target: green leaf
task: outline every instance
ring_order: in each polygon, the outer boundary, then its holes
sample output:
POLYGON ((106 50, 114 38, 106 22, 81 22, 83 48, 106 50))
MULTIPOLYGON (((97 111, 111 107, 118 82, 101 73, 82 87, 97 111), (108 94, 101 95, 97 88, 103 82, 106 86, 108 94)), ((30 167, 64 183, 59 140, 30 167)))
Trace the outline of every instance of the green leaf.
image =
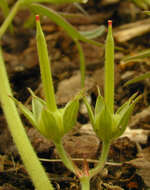
POLYGON ((80 34, 76 31, 76 29, 72 26, 59 14, 55 11, 51 9, 46 7, 39 4, 32 4, 31 6, 31 10, 33 10, 36 14, 40 14, 44 16, 47 16, 49 18, 55 23, 60 26, 67 32, 70 37, 71 35, 71 38, 76 40, 77 39, 78 39, 80 34))
POLYGON ((98 37, 102 35, 102 33, 103 35, 106 30, 106 27, 102 25, 103 26, 100 26, 95 29, 88 31, 81 31, 83 32, 80 31, 79 33, 88 39, 93 39, 98 37))
MULTIPOLYGON (((3 14, 5 18, 7 17, 10 11, 9 8, 7 0, 0 0, 0 7, 2 10, 3 14)), ((9 29, 12 34, 14 31, 13 25, 11 24, 10 23, 9 29)))
POLYGON ((150 11, 144 11, 145 14, 150 15, 150 11))
POLYGON ((112 133, 113 123, 113 119, 111 114, 105 105, 102 110, 96 115, 95 120, 94 131, 95 129, 96 134, 102 141, 106 142, 110 142, 112 138, 112 133))
POLYGON ((146 73, 141 75, 137 77, 135 77, 135 78, 130 80, 124 84, 126 86, 130 84, 131 84, 144 80, 148 78, 150 78, 150 72, 148 72, 146 73))
POLYGON ((13 97, 11 97, 17 105, 23 114, 29 121, 33 126, 36 126, 37 122, 32 112, 27 108, 26 109, 26 105, 25 107, 21 102, 17 100, 13 97))
POLYGON ((84 15, 89 16, 87 12, 88 11, 84 11, 86 10, 79 4, 80 3, 74 2, 74 6, 78 8, 84 15))
POLYGON ((87 98, 85 97, 84 96, 83 100, 86 106, 88 113, 92 126, 94 126, 94 116, 91 106, 88 102, 87 98))
POLYGON ((132 0, 136 5, 143 9, 148 9, 148 1, 146 0, 132 0))
POLYGON ((9 14, 9 9, 7 0, 0 0, 0 6, 2 10, 5 17, 9 14))
POLYGON ((59 26, 63 28, 67 33, 74 41, 79 40, 92 44, 98 46, 104 46, 104 45, 100 43, 93 40, 88 39, 82 35, 77 31, 75 27, 74 27, 69 23, 59 14, 53 10, 44 6, 43 6, 39 4, 34 3, 33 5, 32 3, 30 7, 31 9, 34 13, 39 14, 45 16, 46 16, 51 19, 51 20, 59 26))
POLYGON ((144 50, 136 54, 131 56, 132 55, 128 55, 124 57, 121 61, 121 62, 126 63, 127 63, 131 61, 136 61, 140 59, 142 59, 146 57, 149 57, 150 55, 150 49, 146 49, 148 50, 144 50))
POLYGON ((89 0, 24 0, 24 2, 28 4, 33 3, 52 3, 56 4, 59 3, 57 4, 70 3, 76 2, 81 3, 85 3, 89 0))
POLYGON ((44 108, 43 109, 40 116, 38 121, 37 128, 41 134, 47 138, 55 141, 56 143, 59 139, 60 140, 61 137, 58 125, 56 119, 54 115, 54 113, 50 112, 48 109, 44 108))
POLYGON ((69 132, 76 123, 77 119, 78 112, 79 106, 79 101, 80 100, 76 99, 74 100, 73 100, 67 104, 65 108, 64 107, 63 117, 64 133, 65 133, 69 132))

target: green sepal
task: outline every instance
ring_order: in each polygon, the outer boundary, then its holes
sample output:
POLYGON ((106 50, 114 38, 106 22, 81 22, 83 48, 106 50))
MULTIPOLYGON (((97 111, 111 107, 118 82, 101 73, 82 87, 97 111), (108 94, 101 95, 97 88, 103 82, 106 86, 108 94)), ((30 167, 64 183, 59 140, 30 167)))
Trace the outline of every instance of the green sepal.
POLYGON ((29 121, 33 126, 36 126, 36 120, 32 112, 25 106, 19 101, 13 97, 11 97, 17 105, 19 109, 20 109, 23 114, 29 121))
MULTIPOLYGON (((139 98, 140 100, 142 96, 141 95, 139 96, 129 104, 125 104, 127 105, 122 110, 120 113, 120 119, 116 128, 116 132, 115 130, 113 136, 114 139, 120 137, 124 132, 127 126, 129 120, 131 116, 134 109, 135 105, 139 100, 139 98)), ((131 100, 134 96, 134 94, 129 100, 128 102, 132 101, 131 100)))
POLYGON ((112 138, 112 134, 113 122, 113 118, 110 112, 106 106, 106 105, 102 108, 101 112, 97 113, 95 117, 95 122, 94 126, 93 126, 97 136, 102 140, 105 142, 109 142, 112 138))
POLYGON ((37 128, 41 134, 47 138, 52 140, 56 142, 59 141, 62 136, 60 135, 60 131, 57 123, 56 118, 54 115, 54 113, 50 112, 47 108, 43 108, 43 109, 40 116, 38 120, 37 128))
POLYGON ((75 99, 71 101, 66 105, 65 109, 64 107, 63 117, 64 133, 65 133, 69 132, 76 123, 77 119, 78 112, 79 106, 79 100, 77 99, 75 99))
POLYGON ((104 100, 104 98, 100 95, 99 94, 96 101, 95 110, 95 115, 96 115, 101 112, 105 105, 104 100))
POLYGON ((37 121, 40 115, 43 108, 46 104, 46 102, 40 98, 36 96, 34 92, 29 88, 28 89, 32 97, 32 109, 33 115, 36 121, 37 121))
POLYGON ((39 120, 38 119, 44 106, 36 97, 32 97, 32 110, 35 120, 39 120))
POLYGON ((89 117, 89 118, 91 122, 92 126, 94 126, 94 119, 95 121, 94 116, 91 106, 88 102, 86 97, 84 97, 83 100, 86 106, 89 117))
POLYGON ((129 100, 122 105, 117 111, 116 114, 119 114, 121 116, 126 112, 129 107, 129 106, 137 95, 137 93, 134 93, 129 99, 129 100))

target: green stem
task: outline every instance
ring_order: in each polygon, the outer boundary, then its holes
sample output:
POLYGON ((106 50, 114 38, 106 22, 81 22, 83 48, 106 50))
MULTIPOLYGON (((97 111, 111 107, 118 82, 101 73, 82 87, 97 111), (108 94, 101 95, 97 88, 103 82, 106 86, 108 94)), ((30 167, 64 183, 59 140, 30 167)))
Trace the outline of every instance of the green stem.
MULTIPOLYGON (((10 11, 8 5, 8 1, 6 0, 1 0, 0 2, 0 6, 2 10, 3 14, 5 18, 8 16, 10 11)), ((10 24, 9 27, 10 33, 13 34, 14 33, 14 29, 12 24, 10 24)))
POLYGON ((24 164, 37 190, 53 190, 53 188, 45 172, 32 147, 26 134, 25 130, 21 121, 14 102, 9 96, 13 96, 11 91, 7 74, 4 62, 2 55, 2 51, 0 47, 0 97, 1 104, 8 124, 8 126, 14 141, 20 154, 24 164))
POLYGON ((77 175, 78 168, 77 167, 72 161, 70 157, 65 150, 61 141, 59 143, 55 143, 56 149, 62 161, 67 168, 75 174, 77 175))
POLYGON ((80 178, 81 190, 90 190, 90 180, 89 176, 84 176, 80 178))
POLYGON ((15 4, 11 10, 9 14, 5 20, 0 28, 0 39, 1 39, 3 35, 12 21, 14 17, 19 9, 22 3, 22 0, 18 0, 15 4))
POLYGON ((89 171, 89 174, 90 178, 91 178, 100 172, 103 168, 107 159, 108 154, 109 152, 110 146, 110 142, 103 142, 102 152, 100 157, 98 165, 94 168, 89 171))
POLYGON ((80 58, 80 65, 81 79, 81 87, 84 88, 85 86, 85 59, 83 49, 79 41, 77 40, 75 40, 76 46, 77 46, 80 58))

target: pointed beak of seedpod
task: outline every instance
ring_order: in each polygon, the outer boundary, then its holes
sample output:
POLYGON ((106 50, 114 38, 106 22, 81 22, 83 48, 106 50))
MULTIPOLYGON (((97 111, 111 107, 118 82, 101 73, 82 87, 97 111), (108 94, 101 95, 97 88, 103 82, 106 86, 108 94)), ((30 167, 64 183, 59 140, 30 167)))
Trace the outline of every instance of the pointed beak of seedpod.
POLYGON ((36 21, 40 21, 40 16, 38 15, 36 15, 36 21))
POLYGON ((111 26, 112 28, 112 20, 108 20, 108 27, 110 27, 111 26))

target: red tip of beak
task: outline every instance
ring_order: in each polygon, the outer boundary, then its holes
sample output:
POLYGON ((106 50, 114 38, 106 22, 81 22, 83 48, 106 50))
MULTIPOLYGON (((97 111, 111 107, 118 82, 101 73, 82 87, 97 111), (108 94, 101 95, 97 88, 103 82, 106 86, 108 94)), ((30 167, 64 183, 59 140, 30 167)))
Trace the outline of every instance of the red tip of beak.
POLYGON ((112 26, 112 20, 108 20, 108 26, 112 26))
POLYGON ((40 19, 39 15, 36 15, 36 21, 40 21, 40 19))

